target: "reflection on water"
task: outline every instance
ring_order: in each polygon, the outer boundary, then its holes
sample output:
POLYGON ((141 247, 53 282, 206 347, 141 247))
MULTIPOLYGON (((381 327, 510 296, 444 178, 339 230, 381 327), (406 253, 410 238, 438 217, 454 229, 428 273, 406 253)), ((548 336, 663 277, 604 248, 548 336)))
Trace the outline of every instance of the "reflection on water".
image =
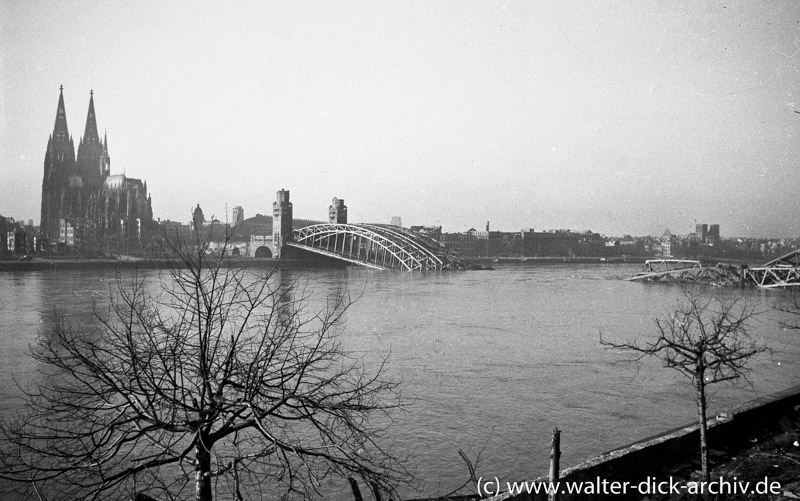
MULTIPOLYGON (((634 265, 528 265, 501 265, 494 271, 419 273, 382 273, 358 269, 285 271, 271 277, 287 293, 280 304, 287 308, 307 297, 309 312, 334 307, 344 291, 357 300, 346 313, 341 339, 345 347, 376 365, 389 353, 389 375, 402 380, 401 392, 408 409, 395 415, 392 430, 398 448, 411 454, 424 494, 445 493, 469 475, 457 452, 460 448, 473 458, 483 449, 477 475, 522 480, 547 473, 550 433, 555 425, 562 429, 563 468, 615 447, 696 419, 688 380, 650 360, 637 367, 619 362, 620 355, 603 349, 598 342, 599 332, 619 340, 654 334, 653 316, 662 315, 683 295, 681 287, 623 281, 637 270, 634 265)), ((0 306, 2 313, 0 365, 0 413, 7 414, 17 402, 12 373, 23 382, 33 371, 30 360, 22 355, 54 315, 65 315, 74 323, 86 322, 94 303, 103 305, 115 286, 114 272, 56 272, 0 273, 0 306)), ((800 348, 796 333, 781 331, 773 308, 783 292, 708 288, 706 292, 756 303, 763 311, 755 330, 777 351, 753 363, 752 386, 712 390, 711 409, 720 409, 800 383, 800 348)), ((159 272, 152 271, 146 286, 157 292, 159 272)))

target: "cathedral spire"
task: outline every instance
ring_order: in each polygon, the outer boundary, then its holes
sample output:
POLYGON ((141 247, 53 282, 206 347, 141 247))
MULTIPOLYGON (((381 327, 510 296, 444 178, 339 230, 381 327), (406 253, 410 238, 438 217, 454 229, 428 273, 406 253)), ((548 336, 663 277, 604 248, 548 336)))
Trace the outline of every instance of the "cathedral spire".
POLYGON ((60 87, 60 93, 56 117, 53 134, 53 139, 56 144, 67 144, 70 139, 67 123, 63 93, 63 84, 60 87))
POLYGON ((102 173, 103 177, 108 177, 110 174, 110 157, 108 151, 107 131, 104 131, 104 138, 102 143, 103 149, 101 156, 101 165, 102 173))
POLYGON ((98 133, 93 98, 93 90, 90 90, 90 100, 89 107, 83 140, 82 143, 96 144, 100 142, 98 133))
POLYGON ((68 177, 75 173, 75 157, 74 144, 68 130, 63 93, 63 85, 61 85, 56 117, 53 132, 48 141, 44 164, 44 173, 42 185, 42 197, 40 227, 42 233, 55 241, 59 238, 59 220, 67 216, 73 207, 72 200, 66 193, 68 177))
POLYGON ((90 91, 90 99, 84 135, 78 147, 77 156, 77 166, 79 174, 84 178, 84 184, 89 184, 93 190, 99 184, 108 171, 108 156, 104 154, 104 145, 99 138, 93 96, 93 91, 90 91))

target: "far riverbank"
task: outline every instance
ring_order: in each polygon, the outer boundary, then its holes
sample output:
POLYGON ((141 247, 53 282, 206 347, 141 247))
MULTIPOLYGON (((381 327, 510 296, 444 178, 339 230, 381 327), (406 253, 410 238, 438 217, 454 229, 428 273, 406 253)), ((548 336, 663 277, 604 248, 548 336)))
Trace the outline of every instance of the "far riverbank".
MULTIPOLYGON (((104 259, 75 259, 36 258, 29 260, 0 260, 0 272, 47 271, 84 270, 163 269, 168 269, 183 266, 179 260, 169 259, 148 259, 136 258, 104 259)), ((269 258, 232 258, 224 260, 224 264, 233 267, 271 268, 277 265, 280 260, 282 268, 289 269, 294 269, 310 267, 329 268, 334 267, 343 267, 344 263, 335 262, 329 259, 286 259, 282 260, 269 258)))
MULTIPOLYGON (((148 259, 129 257, 123 257, 116 259, 82 259, 46 257, 27 260, 0 260, 0 272, 9 271, 35 271, 126 269, 167 269, 180 265, 179 261, 170 259, 148 259)), ((467 259, 470 264, 490 266, 494 264, 560 264, 571 263, 578 264, 627 263, 640 264, 646 261, 648 257, 620 258, 576 257, 481 257, 467 259)), ((289 269, 311 267, 341 267, 349 265, 325 258, 315 259, 283 259, 282 267, 289 269)), ((230 266, 262 268, 274 267, 280 260, 271 258, 256 258, 232 257, 224 262, 230 266)))
MULTIPOLYGON (((30 260, 8 259, 0 259, 0 272, 77 270, 130 269, 167 269, 180 265, 179 261, 171 259, 149 259, 129 257, 89 259, 51 257, 36 257, 30 260)), ((548 256, 544 257, 473 257, 465 259, 470 265, 491 266, 498 264, 509 265, 552 264, 642 264, 649 260, 659 259, 659 257, 647 256, 603 257, 579 257, 548 256)), ((283 258, 282 267, 286 269, 313 268, 333 268, 351 266, 347 263, 323 257, 283 258)), ((279 259, 267 258, 232 257, 224 261, 227 265, 237 267, 270 268, 278 263, 279 259)), ((727 260, 726 263, 736 265, 749 263, 742 260, 727 260)), ((716 264, 715 260, 704 260, 704 262, 716 264)))

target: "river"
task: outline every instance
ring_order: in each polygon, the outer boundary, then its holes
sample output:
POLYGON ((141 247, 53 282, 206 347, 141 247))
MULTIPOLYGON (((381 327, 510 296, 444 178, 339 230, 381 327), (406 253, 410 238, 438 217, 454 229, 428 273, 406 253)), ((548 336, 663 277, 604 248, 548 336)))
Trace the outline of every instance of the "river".
MULTIPOLYGON (((600 264, 569 263, 551 264, 531 262, 498 265, 494 271, 415 273, 378 272, 357 268, 292 271, 284 274, 301 276, 312 294, 310 308, 321 308, 330 296, 345 287, 357 299, 347 312, 341 340, 346 348, 372 361, 389 354, 388 375, 402 379, 401 393, 407 409, 395 414, 391 430, 397 451, 411 456, 411 465, 419 481, 402 491, 405 497, 445 494, 468 478, 468 471, 458 452, 461 448, 477 465, 477 475, 505 480, 525 480, 547 474, 550 436, 555 426, 562 430, 562 469, 611 449, 694 420, 697 416, 688 379, 650 359, 637 366, 622 362, 623 354, 603 348, 599 343, 600 332, 616 341, 654 335, 654 316, 663 316, 684 294, 681 286, 624 281, 638 270, 638 265, 618 263, 600 264)), ((13 378, 25 382, 34 365, 24 354, 56 312, 81 320, 94 302, 106 302, 116 278, 112 271, 56 271, 0 273, 0 415, 7 415, 20 404, 13 378)), ((711 389, 711 413, 800 383, 800 332, 781 329, 775 307, 785 296, 784 292, 703 287, 705 293, 748 302, 762 311, 752 330, 774 350, 753 362, 750 384, 711 389)))

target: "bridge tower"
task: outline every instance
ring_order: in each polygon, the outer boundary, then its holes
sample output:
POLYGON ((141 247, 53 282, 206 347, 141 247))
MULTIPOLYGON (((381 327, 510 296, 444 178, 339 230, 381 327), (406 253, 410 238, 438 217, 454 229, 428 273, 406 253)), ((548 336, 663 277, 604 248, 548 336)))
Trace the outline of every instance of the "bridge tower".
POLYGON ((329 222, 332 224, 347 224, 347 208, 344 203, 344 200, 334 197, 331 205, 329 208, 329 222))
POLYGON ((276 200, 273 204, 273 257, 277 258, 281 256, 285 243, 293 240, 293 219, 292 204, 289 200, 290 194, 289 190, 282 190, 277 191, 276 200))
POLYGON ((233 225, 241 225, 244 221, 244 212, 242 206, 234 206, 232 212, 232 221, 233 225))

